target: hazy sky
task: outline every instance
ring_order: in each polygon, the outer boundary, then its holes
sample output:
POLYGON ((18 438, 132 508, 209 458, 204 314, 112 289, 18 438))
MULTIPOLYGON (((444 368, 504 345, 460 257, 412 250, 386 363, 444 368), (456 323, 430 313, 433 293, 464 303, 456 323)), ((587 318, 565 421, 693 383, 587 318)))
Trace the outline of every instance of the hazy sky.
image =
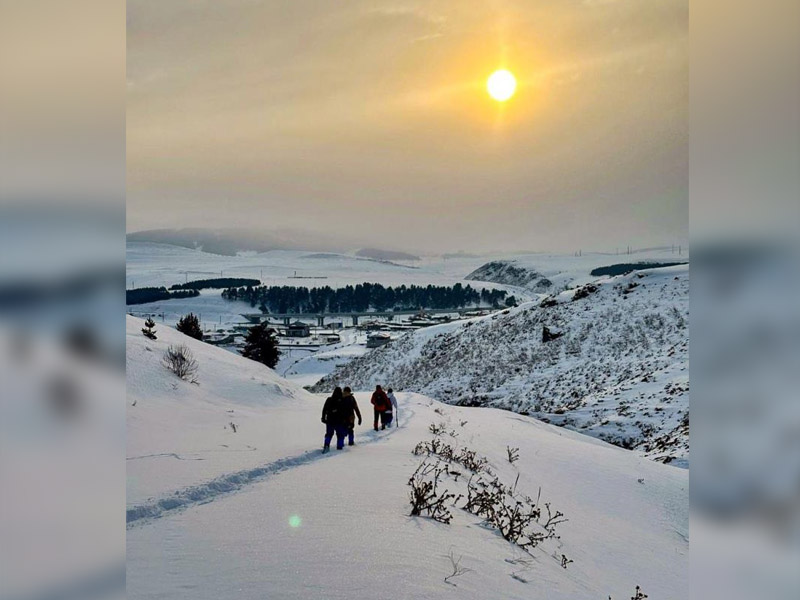
POLYGON ((412 251, 465 250, 569 250, 685 243, 688 227, 688 0, 431 0, 349 1, 313 0, 128 0, 127 230, 167 227, 258 227, 340 232, 352 238, 354 247, 379 244, 412 251), (486 95, 485 78, 500 66, 514 71, 519 83, 516 96, 501 105, 486 95))

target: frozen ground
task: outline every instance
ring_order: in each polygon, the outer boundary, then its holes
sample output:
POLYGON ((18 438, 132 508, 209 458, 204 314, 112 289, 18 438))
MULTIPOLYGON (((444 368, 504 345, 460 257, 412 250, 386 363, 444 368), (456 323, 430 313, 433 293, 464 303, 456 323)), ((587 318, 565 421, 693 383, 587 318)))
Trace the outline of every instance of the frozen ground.
MULTIPOLYGON (((319 454, 323 429, 319 419, 322 397, 309 394, 266 367, 160 326, 157 341, 147 340, 141 333, 142 321, 127 318, 128 380, 128 487, 127 586, 129 598, 325 598, 329 599, 484 598, 629 598, 637 584, 652 598, 685 598, 688 594, 688 472, 648 460, 591 438, 506 411, 448 406, 416 394, 400 394, 400 427, 376 433, 366 426, 357 429, 357 446, 327 455, 319 454), (443 423, 452 434, 444 437, 454 446, 470 448, 483 455, 500 478, 535 497, 537 492, 570 520, 559 527, 560 539, 543 541, 529 557, 471 514, 454 507, 451 525, 409 516, 407 481, 422 459, 411 452, 419 441, 431 439, 430 423, 443 423), (166 345, 185 342, 199 361, 198 384, 181 381, 160 364, 166 345), (470 571, 446 583, 443 578, 451 573, 450 552, 470 571), (506 458, 508 445, 519 448, 520 459, 511 465, 506 458), (574 561, 564 570, 559 559, 562 553, 574 561)), ((368 412, 368 394, 356 392, 363 412, 368 412)), ((447 480, 446 485, 456 491, 464 483, 447 480)))

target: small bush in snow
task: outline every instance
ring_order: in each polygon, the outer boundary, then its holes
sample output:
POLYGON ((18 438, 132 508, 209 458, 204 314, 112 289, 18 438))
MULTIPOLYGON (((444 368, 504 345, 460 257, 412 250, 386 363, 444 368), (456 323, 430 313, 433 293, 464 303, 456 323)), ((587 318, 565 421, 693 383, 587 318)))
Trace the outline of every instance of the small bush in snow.
POLYGON ((425 454, 429 455, 434 455, 448 462, 455 462, 476 473, 480 472, 487 471, 488 460, 480 456, 474 451, 464 447, 460 451, 456 451, 454 447, 444 442, 439 438, 433 438, 430 442, 419 442, 414 449, 413 454, 418 455, 425 454))
POLYGON ((509 463, 513 464, 515 462, 519 459, 519 448, 513 448, 507 445, 507 455, 509 463))
POLYGON ((450 560, 452 571, 449 575, 444 578, 444 582, 454 586, 456 585, 449 580, 456 577, 460 576, 466 573, 471 571, 471 569, 463 567, 460 565, 463 555, 456 559, 452 548, 450 552, 447 556, 450 560))
POLYGON ((598 291, 598 287, 593 284, 589 283, 576 289, 572 299, 574 301, 585 298, 594 293, 598 291))
POLYGON ((463 508, 476 515, 484 518, 487 523, 498 530, 505 539, 517 545, 525 551, 529 551, 545 540, 558 537, 555 532, 557 525, 566 521, 561 512, 552 512, 549 503, 544 504, 547 510, 547 519, 542 523, 543 516, 538 499, 534 501, 529 497, 516 492, 517 481, 512 488, 505 485, 496 477, 489 479, 480 477, 469 479, 467 501, 463 508))
POLYGON ((196 383, 196 376, 199 365, 190 350, 185 344, 175 346, 170 345, 164 354, 163 361, 164 366, 174 373, 181 379, 196 383))
POLYGON ((433 435, 440 435, 445 432, 447 426, 443 423, 436 425, 438 424, 431 423, 429 427, 429 429, 433 435))
POLYGON ((446 504, 448 500, 453 500, 456 496, 447 490, 439 491, 440 478, 448 472, 447 467, 438 462, 434 463, 424 461, 418 467, 407 483, 412 487, 410 494, 410 502, 412 506, 411 516, 426 516, 436 521, 449 524, 452 518, 452 514, 446 504))
POLYGON ((157 339, 155 328, 155 322, 149 317, 145 322, 145 326, 142 330, 143 335, 149 339, 153 340, 157 339))
POLYGON ((487 470, 488 460, 484 457, 479 456, 475 451, 466 448, 462 448, 458 454, 454 456, 454 460, 468 469, 477 473, 487 470))
MULTIPOLYGON (((640 586, 637 585, 635 591, 635 595, 631 597, 631 600, 642 600, 648 597, 646 594, 644 594, 640 587, 640 586)), ((609 600, 611 600, 611 598, 609 595, 609 600)))

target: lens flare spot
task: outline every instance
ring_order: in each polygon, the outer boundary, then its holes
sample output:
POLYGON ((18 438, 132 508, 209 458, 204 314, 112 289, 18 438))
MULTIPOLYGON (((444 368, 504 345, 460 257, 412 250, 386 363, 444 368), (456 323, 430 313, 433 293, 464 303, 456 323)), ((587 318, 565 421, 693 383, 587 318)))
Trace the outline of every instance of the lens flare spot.
POLYGON ((302 522, 301 517, 297 515, 293 515, 289 517, 288 522, 291 528, 297 528, 301 526, 302 522))

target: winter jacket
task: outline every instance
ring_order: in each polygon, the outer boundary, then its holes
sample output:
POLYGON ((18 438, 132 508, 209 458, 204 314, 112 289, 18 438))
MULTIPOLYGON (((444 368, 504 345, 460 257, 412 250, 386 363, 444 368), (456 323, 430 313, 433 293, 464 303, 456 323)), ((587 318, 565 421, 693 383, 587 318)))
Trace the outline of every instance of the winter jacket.
POLYGON ((387 395, 391 403, 391 407, 396 411, 398 406, 396 397, 395 397, 394 393, 389 393, 387 395))
POLYGON ((357 417, 360 423, 362 419, 361 414, 355 398, 352 394, 346 394, 343 398, 343 411, 345 423, 351 426, 354 425, 357 417))
POLYGON ((383 390, 378 391, 376 390, 372 395, 370 402, 374 406, 375 410, 380 412, 391 409, 391 402, 386 394, 383 390))
POLYGON ((327 424, 335 426, 346 424, 346 419, 345 399, 341 397, 337 398, 331 396, 325 400, 322 412, 322 421, 327 424))

